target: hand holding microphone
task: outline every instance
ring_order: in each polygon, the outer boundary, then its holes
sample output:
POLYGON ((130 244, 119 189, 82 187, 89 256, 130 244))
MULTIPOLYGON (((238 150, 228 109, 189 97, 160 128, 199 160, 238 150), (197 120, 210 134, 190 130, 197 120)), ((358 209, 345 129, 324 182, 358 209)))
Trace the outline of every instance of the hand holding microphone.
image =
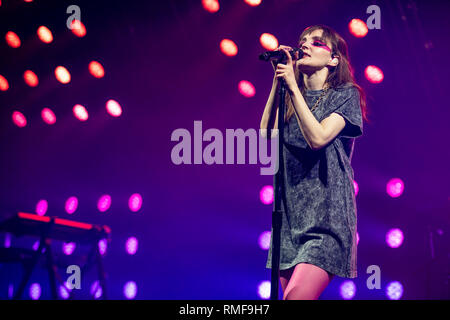
POLYGON ((276 65, 278 62, 286 63, 287 59, 287 55, 280 49, 284 49, 288 50, 293 60, 297 60, 303 57, 303 51, 299 48, 293 48, 288 46, 280 45, 278 48, 273 51, 269 51, 265 52, 259 56, 259 59, 265 61, 270 61, 275 71, 276 65))

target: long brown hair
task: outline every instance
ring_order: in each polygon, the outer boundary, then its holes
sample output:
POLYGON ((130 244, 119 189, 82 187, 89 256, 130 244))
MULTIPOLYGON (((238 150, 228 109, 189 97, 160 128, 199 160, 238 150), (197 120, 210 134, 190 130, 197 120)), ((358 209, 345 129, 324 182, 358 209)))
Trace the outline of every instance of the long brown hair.
MULTIPOLYGON (((368 121, 368 114, 365 91, 356 83, 354 76, 354 70, 350 63, 347 43, 336 31, 329 27, 321 24, 317 24, 306 28, 300 36, 298 43, 303 39, 303 37, 318 29, 323 31, 322 37, 330 41, 332 46, 332 57, 336 57, 340 60, 336 67, 330 67, 328 76, 324 84, 331 88, 337 88, 337 87, 350 84, 357 88, 360 94, 360 103, 363 120, 368 121)), ((285 99, 287 108, 286 117, 287 122, 294 113, 294 107, 289 93, 287 93, 285 99)), ((303 74, 295 67, 295 75, 297 82, 302 94, 304 94, 306 90, 303 78, 303 74)))

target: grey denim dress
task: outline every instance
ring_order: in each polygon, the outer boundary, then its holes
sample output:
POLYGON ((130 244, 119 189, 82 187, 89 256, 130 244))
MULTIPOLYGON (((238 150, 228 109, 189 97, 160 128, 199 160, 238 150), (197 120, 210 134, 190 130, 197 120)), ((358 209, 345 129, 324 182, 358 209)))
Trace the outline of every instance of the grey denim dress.
MULTIPOLYGON (((363 134, 362 114, 360 106, 359 91, 352 84, 329 89, 312 114, 320 122, 334 112, 344 117, 346 124, 343 130, 326 146, 318 150, 312 150, 308 145, 299 127, 295 113, 285 125, 283 154, 284 154, 283 190, 281 199, 282 217, 280 258, 280 270, 286 270, 300 263, 312 264, 340 277, 349 278, 357 278, 357 245, 356 241, 357 221, 357 211, 353 181, 354 175, 351 163, 355 139, 363 134)), ((310 109, 324 90, 306 90, 304 97, 310 109)), ((271 238, 266 267, 271 269, 272 242, 271 238)))

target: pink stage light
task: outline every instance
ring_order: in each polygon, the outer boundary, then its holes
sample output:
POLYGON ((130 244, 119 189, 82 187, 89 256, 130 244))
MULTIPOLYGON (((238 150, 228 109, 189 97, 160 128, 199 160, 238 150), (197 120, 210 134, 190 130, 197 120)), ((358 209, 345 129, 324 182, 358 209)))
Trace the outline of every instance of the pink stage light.
POLYGON ((6 34, 5 39, 8 45, 13 48, 17 48, 20 47, 21 43, 20 39, 17 34, 12 31, 8 31, 6 34))
POLYGON ((391 197, 396 198, 402 195, 404 190, 404 184, 402 180, 398 178, 394 178, 390 180, 389 180, 386 186, 386 191, 391 197))
POLYGON ((271 235, 271 231, 264 231, 259 237, 258 241, 260 248, 264 250, 268 250, 270 246, 271 235))
POLYGON ((78 37, 84 37, 86 34, 86 29, 84 25, 81 21, 74 19, 71 24, 71 29, 72 33, 78 37))
POLYGON ((48 207, 48 202, 45 200, 43 199, 39 201, 36 206, 36 214, 40 216, 42 216, 46 214, 48 207))
POLYGON ((9 88, 9 84, 6 78, 1 75, 0 76, 0 91, 7 91, 9 88))
POLYGON ((359 191, 359 187, 356 181, 354 180, 353 179, 353 184, 355 192, 355 196, 357 195, 359 191))
POLYGON ((403 232, 400 229, 396 228, 394 229, 390 229, 386 234, 386 242, 390 248, 397 248, 401 246, 403 242, 404 238, 403 232))
POLYGON ((260 298, 266 300, 270 298, 271 284, 271 282, 269 281, 262 281, 258 286, 258 287, 257 291, 260 298))
POLYGON ((55 76, 60 83, 66 84, 70 82, 71 80, 71 76, 69 72, 66 68, 62 66, 58 66, 55 70, 55 76))
POLYGON ((43 120, 45 122, 50 125, 54 124, 56 121, 56 117, 52 110, 48 108, 43 108, 41 112, 41 117, 43 120))
POLYGON ((81 105, 78 104, 73 107, 73 112, 76 118, 80 120, 81 121, 86 121, 88 118, 88 113, 85 107, 81 105))
POLYGON ((243 80, 239 82, 238 86, 240 94, 248 98, 253 97, 255 94, 255 87, 249 81, 243 80))
POLYGON ((340 294, 343 299, 348 300, 353 299, 356 293, 356 286, 354 282, 350 280, 343 282, 340 287, 340 294))
POLYGON ((33 250, 36 251, 38 250, 40 245, 40 241, 38 240, 37 242, 36 240, 32 247, 33 250))
POLYGON ((69 298, 70 294, 70 293, 72 290, 66 286, 66 284, 59 286, 59 294, 61 298, 65 300, 69 298))
POLYGON ((210 12, 213 13, 217 12, 219 10, 220 6, 218 1, 216 0, 202 0, 202 5, 205 10, 210 12))
POLYGON ((40 298, 41 294, 41 287, 38 283, 34 283, 30 285, 29 290, 29 295, 32 300, 37 300, 40 298))
POLYGON ((123 292, 125 297, 128 299, 133 299, 136 297, 137 291, 137 286, 135 282, 133 281, 128 281, 124 286, 123 292))
POLYGON ((359 19, 352 19, 348 25, 349 30, 352 35, 359 38, 366 36, 368 32, 368 30, 367 26, 365 22, 359 19))
POLYGON ((357 246, 359 244, 360 236, 359 238, 359 234, 357 231, 356 235, 357 241, 357 246))
POLYGON ((76 247, 76 243, 72 242, 68 243, 63 243, 62 248, 63 253, 66 255, 71 255, 74 251, 76 247))
POLYGON ((245 4, 246 3, 251 6, 257 6, 261 4, 261 0, 245 0, 245 4))
POLYGON ((384 75, 381 69, 375 66, 371 65, 370 65, 366 67, 365 71, 365 75, 366 79, 372 83, 373 83, 377 84, 382 82, 384 78, 384 75))
POLYGON ((13 123, 19 127, 25 127, 27 123, 26 117, 20 112, 18 111, 14 111, 12 115, 12 117, 13 123))
POLYGON ((36 87, 39 83, 38 77, 37 76, 33 71, 29 70, 25 71, 23 76, 26 83, 28 85, 31 87, 36 87))
POLYGON ((111 116, 118 117, 122 114, 122 109, 120 105, 117 101, 111 99, 107 101, 106 105, 106 109, 107 111, 111 116))
POLYGON ((389 283, 386 288, 386 296, 391 300, 398 300, 402 297, 403 293, 403 287, 401 283, 397 281, 395 281, 389 283))
POLYGON ((126 244, 126 252, 131 255, 133 255, 137 252, 138 248, 138 241, 136 237, 131 237, 127 239, 126 244))
POLYGON ((107 240, 105 239, 101 239, 100 241, 99 239, 98 245, 98 249, 100 253, 102 256, 106 254, 107 248, 107 240))
POLYGON ((220 43, 220 48, 222 52, 223 53, 228 56, 236 56, 238 52, 238 48, 237 46, 232 40, 228 39, 223 39, 220 43))
POLYGON ((103 197, 102 195, 98 201, 97 206, 97 207, 100 212, 105 212, 110 208, 111 204, 111 196, 107 195, 103 195, 103 197))
POLYGON ((37 34, 40 40, 45 43, 50 43, 53 41, 53 37, 52 33, 48 28, 44 26, 40 26, 37 31, 37 34))
POLYGON ((77 197, 73 196, 69 198, 68 198, 65 203, 65 209, 68 214, 73 214, 77 209, 78 205, 78 201, 77 197))
POLYGON ((92 73, 90 74, 97 78, 101 78, 104 77, 105 73, 103 66, 98 62, 96 61, 91 61, 88 68, 89 68, 89 72, 92 73))
POLYGON ((128 202, 129 207, 132 212, 136 212, 140 210, 142 206, 142 197, 140 194, 136 193, 132 195, 131 195, 128 202))
POLYGON ((102 295, 102 286, 101 288, 99 280, 95 280, 97 281, 93 282, 90 288, 90 293, 95 299, 99 299, 102 295))
POLYGON ((265 185, 260 191, 260 199, 262 203, 267 205, 271 204, 274 200, 274 191, 273 186, 269 185, 265 185))
POLYGON ((268 50, 274 50, 278 48, 278 42, 277 38, 273 35, 268 33, 263 33, 260 37, 260 43, 262 46, 264 48, 268 50))

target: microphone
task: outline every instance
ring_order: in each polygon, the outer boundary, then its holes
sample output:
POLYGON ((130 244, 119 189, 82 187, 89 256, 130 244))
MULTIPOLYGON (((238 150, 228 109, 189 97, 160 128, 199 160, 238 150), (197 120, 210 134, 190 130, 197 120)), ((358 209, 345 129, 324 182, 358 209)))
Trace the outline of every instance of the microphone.
MULTIPOLYGON (((259 55, 259 59, 264 61, 279 60, 286 60, 287 56, 285 55, 284 51, 280 50, 276 51, 268 51, 263 53, 259 55)), ((304 55, 303 51, 299 48, 294 48, 288 52, 290 53, 290 54, 294 61, 295 59, 295 53, 298 52, 299 54, 299 59, 301 59, 304 55)))

